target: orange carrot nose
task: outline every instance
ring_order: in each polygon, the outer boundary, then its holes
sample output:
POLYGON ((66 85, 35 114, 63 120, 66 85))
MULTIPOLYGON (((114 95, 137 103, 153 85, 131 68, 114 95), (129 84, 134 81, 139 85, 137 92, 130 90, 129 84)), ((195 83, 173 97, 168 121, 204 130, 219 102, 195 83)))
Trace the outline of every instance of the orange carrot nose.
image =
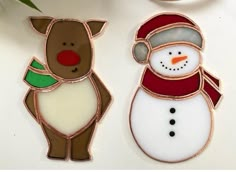
POLYGON ((182 61, 187 59, 187 56, 176 56, 178 57, 173 57, 171 60, 172 64, 175 64, 182 61))

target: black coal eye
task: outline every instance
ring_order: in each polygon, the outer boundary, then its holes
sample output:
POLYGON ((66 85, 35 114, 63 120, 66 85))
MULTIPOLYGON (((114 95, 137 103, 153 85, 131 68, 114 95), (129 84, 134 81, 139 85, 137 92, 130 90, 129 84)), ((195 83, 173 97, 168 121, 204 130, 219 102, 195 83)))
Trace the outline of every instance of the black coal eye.
POLYGON ((74 43, 71 43, 71 46, 74 46, 74 43))
POLYGON ((172 55, 172 52, 169 52, 169 55, 172 55))
POLYGON ((179 50, 178 54, 181 55, 182 54, 179 50))
POLYGON ((66 44, 66 42, 61 43, 65 46, 66 44))

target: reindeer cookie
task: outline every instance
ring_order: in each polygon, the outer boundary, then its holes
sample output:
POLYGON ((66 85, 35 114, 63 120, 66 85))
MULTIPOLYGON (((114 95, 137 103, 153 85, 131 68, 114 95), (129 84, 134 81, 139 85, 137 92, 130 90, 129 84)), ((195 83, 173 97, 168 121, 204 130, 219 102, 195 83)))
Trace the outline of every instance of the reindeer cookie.
POLYGON ((111 95, 107 89, 92 69, 93 61, 93 47, 91 39, 99 35, 102 32, 106 21, 94 20, 83 22, 77 20, 63 19, 56 19, 49 17, 31 17, 30 20, 34 29, 46 37, 46 46, 45 65, 34 57, 30 63, 24 77, 24 81, 28 84, 30 88, 25 97, 25 103, 26 107, 35 119, 41 126, 47 139, 49 145, 48 158, 65 159, 69 157, 73 160, 87 160, 91 159, 89 148, 90 143, 96 126, 104 114, 111 101, 111 95))

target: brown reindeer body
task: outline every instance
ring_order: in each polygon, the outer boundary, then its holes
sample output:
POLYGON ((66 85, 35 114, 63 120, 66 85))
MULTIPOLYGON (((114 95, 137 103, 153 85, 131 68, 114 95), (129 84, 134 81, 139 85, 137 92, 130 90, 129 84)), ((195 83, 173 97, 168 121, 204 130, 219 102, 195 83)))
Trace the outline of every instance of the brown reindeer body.
MULTIPOLYGON (((111 101, 111 95, 104 85, 91 68, 93 60, 93 55, 91 39, 100 33, 105 23, 101 21, 90 21, 85 23, 74 20, 56 20, 48 17, 38 18, 32 17, 31 21, 34 28, 47 36, 46 47, 46 63, 45 68, 48 72, 47 75, 56 79, 57 83, 49 87, 39 88, 32 85, 25 98, 25 105, 41 126, 47 138, 49 145, 48 157, 59 159, 66 159, 69 153, 72 160, 86 160, 90 159, 89 146, 96 124, 102 117, 104 113, 111 101)), ((43 72, 34 69, 34 72, 39 73, 45 76, 45 69, 43 72)), ((27 74, 25 78, 27 79, 27 74)))

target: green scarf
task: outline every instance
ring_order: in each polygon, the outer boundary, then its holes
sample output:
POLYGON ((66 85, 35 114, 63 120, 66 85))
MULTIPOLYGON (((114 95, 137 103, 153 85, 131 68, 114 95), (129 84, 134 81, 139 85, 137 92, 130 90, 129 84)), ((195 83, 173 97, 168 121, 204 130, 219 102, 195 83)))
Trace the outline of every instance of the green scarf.
POLYGON ((44 65, 43 65, 39 62, 34 59, 33 59, 30 65, 30 68, 27 69, 27 72, 24 79, 29 85, 35 89, 45 89, 54 85, 58 83, 58 80, 51 76, 49 72, 45 69, 44 65), (37 71, 37 70, 40 71, 44 72, 43 74, 38 72, 37 71), (37 69, 35 70, 33 69, 37 69))

